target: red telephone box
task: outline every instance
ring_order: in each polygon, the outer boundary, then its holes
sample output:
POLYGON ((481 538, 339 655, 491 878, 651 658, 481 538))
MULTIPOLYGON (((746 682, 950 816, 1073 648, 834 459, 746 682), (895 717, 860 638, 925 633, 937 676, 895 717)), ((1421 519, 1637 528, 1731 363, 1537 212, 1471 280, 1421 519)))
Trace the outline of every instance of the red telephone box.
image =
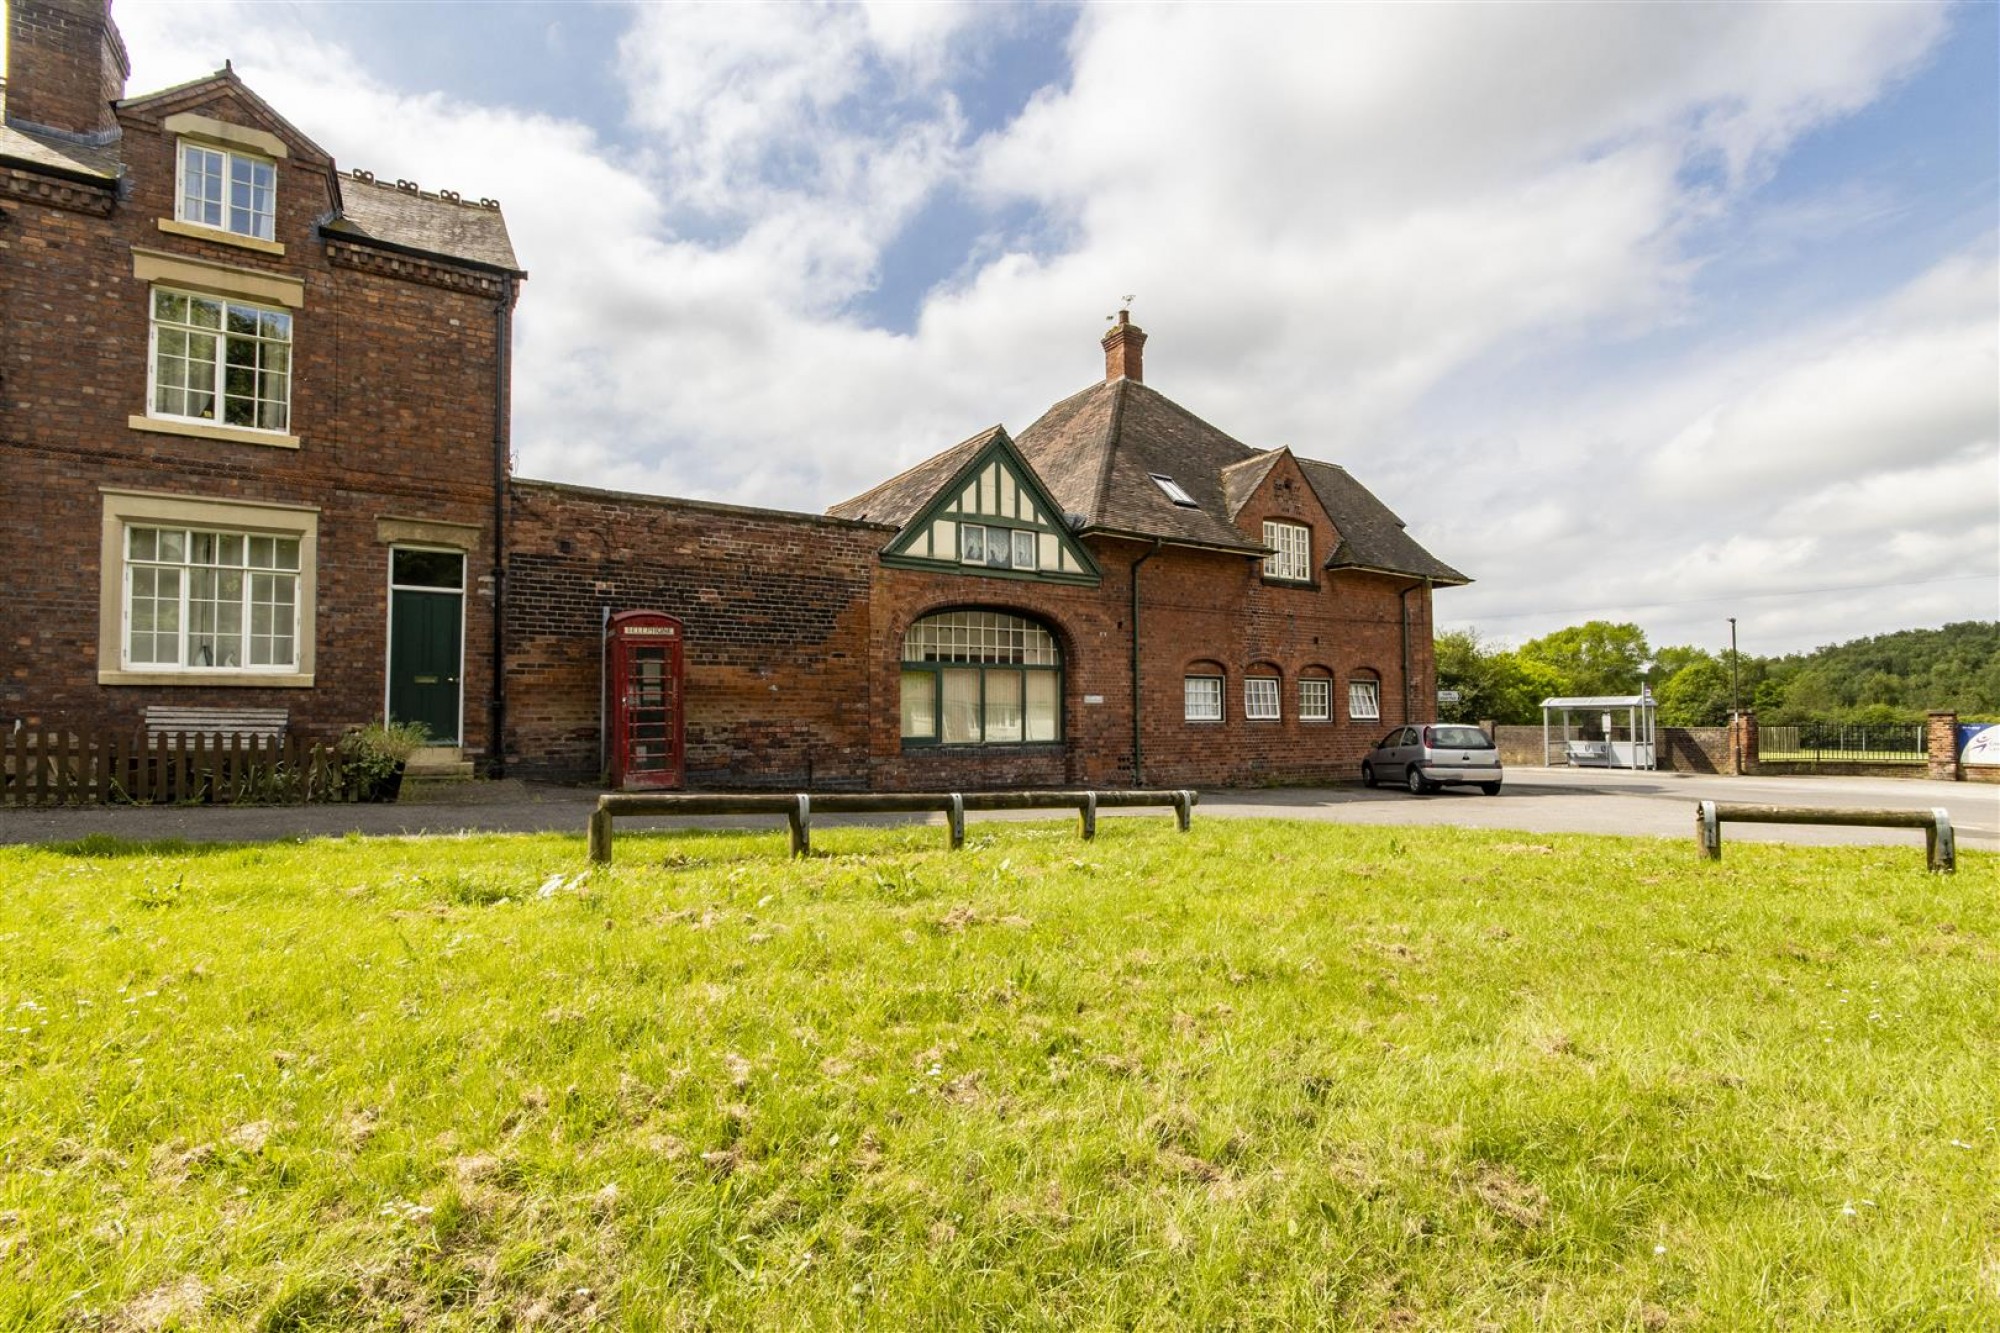
POLYGON ((613 615, 608 622, 605 648, 609 677, 611 782, 620 789, 680 788, 684 783, 683 626, 678 619, 658 612, 630 611, 613 615))

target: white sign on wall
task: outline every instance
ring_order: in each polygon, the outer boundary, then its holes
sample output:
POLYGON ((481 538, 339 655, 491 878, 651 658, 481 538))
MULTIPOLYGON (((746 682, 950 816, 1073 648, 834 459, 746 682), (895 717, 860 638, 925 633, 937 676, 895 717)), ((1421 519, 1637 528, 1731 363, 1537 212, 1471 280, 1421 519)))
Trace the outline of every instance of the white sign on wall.
POLYGON ((2000 725, 1971 725, 1960 727, 1961 748, 1960 761, 1964 766, 1991 766, 2000 767, 2000 725))

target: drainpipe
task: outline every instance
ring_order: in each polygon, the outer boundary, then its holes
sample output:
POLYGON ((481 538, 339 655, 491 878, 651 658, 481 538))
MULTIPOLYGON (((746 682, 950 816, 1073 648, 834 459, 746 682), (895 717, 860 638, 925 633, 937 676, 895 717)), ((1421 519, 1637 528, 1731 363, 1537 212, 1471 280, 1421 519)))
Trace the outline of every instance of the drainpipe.
POLYGON ((496 304, 495 323, 496 352, 493 409, 493 517, 491 686, 488 724, 490 755, 487 771, 492 779, 505 777, 505 725, 506 721, 505 666, 505 575, 506 521, 510 473, 509 389, 511 370, 511 311, 517 295, 514 274, 501 275, 502 293, 496 304))
POLYGON ((1429 589, 1432 581, 1427 577, 1408 586, 1399 593, 1400 629, 1403 687, 1403 721, 1406 726, 1414 721, 1413 708, 1411 623, 1407 599, 1408 594, 1419 589, 1429 589))
POLYGON ((1164 541, 1156 537, 1150 550, 1133 561, 1129 570, 1130 592, 1131 661, 1132 786, 1143 787, 1141 721, 1140 610, 1138 572, 1141 566, 1160 553, 1164 541))

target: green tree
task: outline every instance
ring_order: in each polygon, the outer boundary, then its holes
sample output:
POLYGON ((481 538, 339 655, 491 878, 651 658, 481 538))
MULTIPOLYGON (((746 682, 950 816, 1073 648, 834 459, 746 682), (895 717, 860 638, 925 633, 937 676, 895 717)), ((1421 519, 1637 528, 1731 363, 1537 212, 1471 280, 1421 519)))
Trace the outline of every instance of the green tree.
POLYGON ((1498 722, 1517 724, 1539 723, 1542 719, 1541 703, 1546 698, 1566 693, 1563 679, 1555 669, 1543 663, 1526 658, 1517 652, 1498 653, 1491 659, 1490 706, 1486 716, 1498 722))
POLYGON ((1729 673, 1724 663, 1705 657, 1680 668, 1657 692, 1659 707, 1658 721, 1663 725, 1685 727, 1726 725, 1728 719, 1730 696, 1729 673))
POLYGON ((1698 662, 1715 660, 1707 650, 1691 645, 1663 646, 1656 650, 1653 657, 1654 669, 1647 675, 1655 694, 1661 694, 1665 685, 1681 671, 1698 662))
POLYGON ((1641 683, 1641 666, 1650 656, 1644 631, 1635 624, 1594 620, 1528 641, 1517 651, 1520 658, 1552 669, 1562 683, 1561 694, 1586 696, 1638 694, 1641 683))

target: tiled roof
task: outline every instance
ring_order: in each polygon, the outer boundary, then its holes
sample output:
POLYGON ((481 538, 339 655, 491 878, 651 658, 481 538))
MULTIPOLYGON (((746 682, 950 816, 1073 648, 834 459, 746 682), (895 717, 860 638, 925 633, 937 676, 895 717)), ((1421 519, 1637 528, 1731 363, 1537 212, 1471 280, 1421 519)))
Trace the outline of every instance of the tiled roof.
POLYGON ((1298 459, 1300 466, 1342 539, 1327 562, 1327 568, 1357 568, 1428 578, 1438 584, 1456 586, 1473 580, 1437 558, 1408 535, 1402 520, 1342 467, 1317 460, 1298 459))
POLYGON ((471 202, 375 181, 364 174, 341 176, 342 215, 324 226, 327 233, 360 240, 373 240, 401 248, 515 272, 520 272, 503 217, 497 205, 471 202))
POLYGON ((100 148, 77 144, 61 136, 28 130, 12 125, 0 126, 0 159, 71 174, 113 181, 122 174, 122 166, 116 154, 117 141, 100 148))
POLYGON ((1262 551, 1229 521, 1221 469, 1257 453, 1144 385, 1126 378, 1101 383, 1057 404, 1019 435, 1017 445, 1068 513, 1084 515, 1085 527, 1148 536, 1186 544, 1252 553, 1262 551), (1170 477, 1197 502, 1197 507, 1178 506, 1152 478, 1153 473, 1170 477))
POLYGON ((1274 449, 1222 468, 1226 507, 1229 518, 1234 521, 1287 450, 1274 449))
POLYGON ((970 462, 997 437, 1005 437, 1004 429, 995 425, 924 461, 863 494, 831 506, 826 512, 832 517, 883 523, 901 528, 970 462))
MULTIPOLYGON (((1286 450, 1259 451, 1231 437, 1140 382, 1124 378, 1096 384, 1055 404, 1013 441, 1067 515, 1081 516, 1080 528, 1253 555, 1266 549, 1235 526, 1236 516, 1286 450), (1196 504, 1179 506, 1153 478, 1170 477, 1196 504)), ((1429 578, 1439 584, 1464 584, 1471 580, 1425 550, 1407 534, 1400 519, 1340 466, 1300 457, 1296 460, 1341 538, 1326 566, 1429 578)), ((901 524, 920 511, 999 430, 997 426, 935 456, 865 494, 831 507, 829 515, 901 524)))

